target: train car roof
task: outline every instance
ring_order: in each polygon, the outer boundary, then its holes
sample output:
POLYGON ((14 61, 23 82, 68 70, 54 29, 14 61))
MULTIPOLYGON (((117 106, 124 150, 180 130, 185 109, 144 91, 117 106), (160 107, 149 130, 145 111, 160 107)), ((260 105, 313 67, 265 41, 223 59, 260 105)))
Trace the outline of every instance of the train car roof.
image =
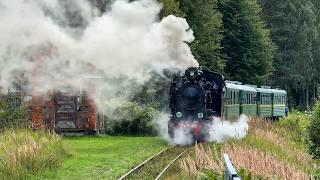
POLYGON ((246 91, 252 92, 256 92, 258 91, 254 88, 249 86, 237 84, 232 83, 228 82, 226 82, 226 87, 230 89, 234 89, 246 91))
POLYGON ((257 90, 253 87, 248 86, 244 85, 238 85, 241 89, 242 90, 252 92, 257 92, 257 90))
POLYGON ((288 93, 284 90, 278 89, 272 89, 272 92, 278 94, 286 94, 288 93))
POLYGON ((241 87, 239 85, 232 83, 226 82, 226 88, 231 89, 241 90, 241 87))
POLYGON ((255 88, 257 92, 264 93, 268 93, 272 94, 273 93, 272 89, 259 88, 255 88))

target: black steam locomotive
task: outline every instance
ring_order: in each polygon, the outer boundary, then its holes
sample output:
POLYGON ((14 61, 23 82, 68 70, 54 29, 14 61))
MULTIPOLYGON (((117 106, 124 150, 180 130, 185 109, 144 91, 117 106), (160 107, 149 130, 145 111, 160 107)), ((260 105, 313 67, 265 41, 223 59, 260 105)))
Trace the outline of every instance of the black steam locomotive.
POLYGON ((171 84, 170 93, 170 101, 171 117, 168 124, 168 129, 170 137, 173 138, 174 134, 174 130, 179 128, 190 131, 193 136, 195 141, 201 141, 206 139, 208 135, 208 124, 212 119, 214 117, 221 117, 222 115, 223 101, 224 79, 222 75, 217 73, 212 72, 199 68, 193 68, 193 67, 186 70, 184 74, 175 75, 171 84))

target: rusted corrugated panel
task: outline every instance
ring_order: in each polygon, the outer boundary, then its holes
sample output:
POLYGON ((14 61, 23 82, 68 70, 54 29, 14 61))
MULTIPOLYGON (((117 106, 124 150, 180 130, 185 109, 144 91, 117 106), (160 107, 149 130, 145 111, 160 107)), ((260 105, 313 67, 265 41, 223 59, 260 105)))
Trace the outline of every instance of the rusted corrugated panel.
POLYGON ((55 103, 56 105, 55 101, 55 97, 52 95, 50 100, 48 104, 49 108, 49 117, 50 125, 48 126, 51 126, 46 128, 50 129, 54 129, 55 123, 55 116, 56 108, 55 103))
POLYGON ((93 99, 89 98, 88 101, 88 128, 91 129, 96 129, 96 106, 93 99))
POLYGON ((31 106, 31 125, 33 129, 40 129, 44 128, 44 124, 43 119, 44 121, 43 104, 43 98, 42 98, 38 96, 34 96, 32 97, 31 106))

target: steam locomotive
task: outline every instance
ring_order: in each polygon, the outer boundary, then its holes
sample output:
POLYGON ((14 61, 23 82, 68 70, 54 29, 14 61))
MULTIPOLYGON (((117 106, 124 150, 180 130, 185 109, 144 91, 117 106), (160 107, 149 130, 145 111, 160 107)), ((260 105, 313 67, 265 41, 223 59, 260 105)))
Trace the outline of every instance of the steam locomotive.
POLYGON ((287 95, 286 91, 269 87, 263 86, 259 88, 253 85, 242 85, 242 83, 233 81, 225 81, 223 76, 219 73, 211 72, 205 69, 192 67, 187 69, 184 73, 179 73, 174 76, 171 84, 169 98, 170 96, 170 105, 169 105, 171 112, 170 119, 168 123, 168 132, 171 138, 174 138, 176 130, 181 129, 192 134, 194 141, 205 141, 209 135, 209 126, 215 117, 228 120, 236 120, 241 114, 245 114, 249 116, 257 116, 265 118, 277 118, 285 116, 286 102, 287 95))

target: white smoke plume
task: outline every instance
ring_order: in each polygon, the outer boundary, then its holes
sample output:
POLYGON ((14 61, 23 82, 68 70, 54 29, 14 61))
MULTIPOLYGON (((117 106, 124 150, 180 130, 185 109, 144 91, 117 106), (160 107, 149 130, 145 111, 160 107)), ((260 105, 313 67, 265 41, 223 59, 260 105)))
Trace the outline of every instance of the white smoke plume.
POLYGON ((242 114, 237 121, 233 122, 224 120, 223 122, 220 118, 215 118, 210 126, 210 131, 209 129, 210 137, 210 141, 221 143, 227 140, 232 139, 239 139, 244 138, 247 134, 249 126, 248 123, 249 119, 246 115, 242 114))
MULTIPOLYGON (((244 138, 247 134, 249 126, 248 124, 249 120, 246 115, 242 114, 237 121, 233 121, 225 120, 221 120, 221 118, 213 118, 212 122, 207 125, 209 136, 207 141, 212 142, 222 143, 228 140, 233 139, 240 139, 244 138)), ((174 136, 171 140, 168 133, 168 126, 167 126, 169 119, 169 115, 162 114, 156 122, 160 130, 159 132, 163 138, 171 144, 182 145, 188 145, 194 142, 192 133, 191 133, 190 129, 176 128, 174 131, 174 136)))
POLYGON ((172 15, 159 20, 158 15, 162 6, 155 0, 140 0, 132 2, 125 0, 116 0, 108 11, 101 15, 93 5, 85 0, 9 0, 0 2, 0 90, 4 94, 21 75, 29 85, 30 93, 44 94, 54 89, 69 87, 76 89, 90 90, 93 86, 97 94, 95 94, 98 105, 103 106, 105 102, 98 102, 102 96, 108 99, 108 102, 113 102, 112 99, 127 99, 128 91, 128 80, 133 80, 142 84, 150 78, 149 73, 153 71, 160 72, 166 68, 177 68, 184 69, 191 66, 199 66, 186 42, 191 42, 195 39, 185 19, 176 17, 172 15), (114 83, 113 79, 122 79, 122 82, 114 83), (121 95, 116 93, 122 91, 121 95))

